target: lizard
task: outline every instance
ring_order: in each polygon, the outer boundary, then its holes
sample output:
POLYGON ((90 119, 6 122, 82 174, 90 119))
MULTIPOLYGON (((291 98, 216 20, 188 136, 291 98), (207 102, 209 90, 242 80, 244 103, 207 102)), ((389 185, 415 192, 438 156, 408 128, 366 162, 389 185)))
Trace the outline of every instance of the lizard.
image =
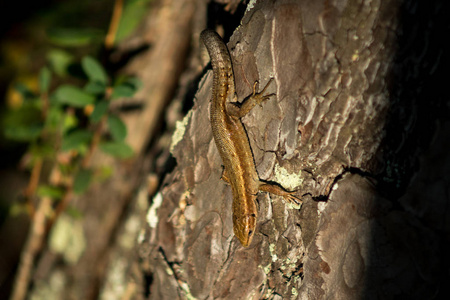
POLYGON ((267 192, 281 196, 289 202, 302 202, 290 192, 278 185, 261 180, 257 172, 249 140, 241 120, 255 105, 260 104, 275 94, 265 94, 266 90, 274 78, 271 78, 261 92, 257 93, 258 81, 253 84, 253 93, 240 104, 237 100, 232 61, 227 47, 219 35, 213 30, 207 29, 201 32, 200 37, 206 47, 209 54, 213 71, 213 79, 212 96, 210 112, 210 121, 214 140, 225 168, 221 178, 231 186, 233 199, 232 205, 233 215, 233 230, 235 235, 244 247, 249 246, 255 233, 258 209, 256 203, 256 198, 259 191, 267 192))

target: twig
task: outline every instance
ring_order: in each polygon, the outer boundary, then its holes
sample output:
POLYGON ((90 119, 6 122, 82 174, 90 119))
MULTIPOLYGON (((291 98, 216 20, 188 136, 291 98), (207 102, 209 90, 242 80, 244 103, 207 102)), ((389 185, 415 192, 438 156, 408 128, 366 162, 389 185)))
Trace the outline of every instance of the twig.
POLYGON ((42 197, 41 201, 32 219, 30 231, 28 235, 27 240, 21 255, 19 266, 15 280, 11 300, 20 300, 24 299, 27 292, 30 279, 31 272, 36 255, 41 248, 45 237, 45 219, 51 209, 52 200, 48 197, 42 197))
POLYGON ((108 32, 105 39, 105 48, 107 49, 111 49, 114 45, 114 43, 119 23, 121 18, 123 7, 123 0, 116 0, 114 5, 112 17, 108 31, 108 32))
POLYGON ((61 200, 56 207, 52 215, 48 221, 46 227, 45 232, 48 233, 61 213, 64 212, 70 201, 73 195, 72 185, 68 187, 64 195, 61 200))
POLYGON ((103 116, 94 132, 88 151, 83 159, 81 163, 82 168, 86 168, 89 166, 91 158, 92 157, 100 142, 102 131, 105 125, 106 121, 106 117, 104 116, 103 116))
MULTIPOLYGON (((91 159, 100 142, 102 131, 105 125, 106 121, 106 117, 104 116, 99 123, 93 135, 92 141, 91 141, 88 152, 86 154, 81 163, 82 168, 87 168, 90 164, 91 159)), ((61 213, 65 210, 69 203, 72 197, 73 193, 73 182, 66 187, 66 191, 63 197, 54 210, 54 213, 50 219, 47 225, 47 232, 50 230, 54 223, 61 213)))
POLYGON ((35 208, 32 200, 33 196, 34 195, 38 185, 42 168, 43 163, 43 159, 41 158, 37 158, 34 164, 31 174, 30 178, 29 183, 24 193, 25 196, 27 201, 27 206, 31 217, 32 219, 35 212, 35 208))

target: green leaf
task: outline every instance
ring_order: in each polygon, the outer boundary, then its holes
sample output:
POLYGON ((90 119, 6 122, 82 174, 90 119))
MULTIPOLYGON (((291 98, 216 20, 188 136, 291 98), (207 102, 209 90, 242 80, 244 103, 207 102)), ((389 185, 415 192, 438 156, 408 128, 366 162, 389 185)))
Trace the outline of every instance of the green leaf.
POLYGON ((107 142, 100 144, 100 149, 107 154, 111 155, 115 157, 121 158, 123 159, 132 157, 134 155, 134 151, 133 150, 130 146, 123 142, 107 142))
POLYGON ((79 88, 75 86, 69 85, 61 85, 54 93, 54 94, 58 102, 62 104, 66 104, 70 105, 74 107, 83 107, 90 104, 93 104, 96 98, 92 95, 87 93, 79 88))
POLYGON ((131 97, 141 88, 143 84, 142 84, 141 80, 136 77, 124 76, 119 76, 115 82, 111 99, 115 99, 125 97, 131 97))
POLYGON ((52 130, 56 130, 59 129, 62 123, 64 113, 61 107, 56 105, 51 105, 48 110, 47 116, 45 120, 45 124, 46 128, 48 128, 52 130))
POLYGON ((8 111, 2 115, 1 124, 2 128, 1 129, 4 133, 6 138, 17 141, 33 141, 39 137, 43 128, 42 119, 42 113, 40 109, 35 102, 31 101, 27 101, 18 109, 13 109, 8 111))
POLYGON ((68 69, 69 65, 73 62, 74 59, 72 55, 65 51, 58 49, 54 49, 49 51, 47 55, 47 59, 53 70, 57 75, 62 76, 66 76, 68 73, 68 69))
POLYGON ((85 192, 88 187, 91 180, 92 175, 92 171, 88 169, 81 169, 77 174, 74 179, 73 188, 74 193, 78 195, 83 194, 81 193, 85 192))
POLYGON ((116 42, 118 42, 125 38, 136 29, 146 14, 149 0, 129 0, 124 2, 125 3, 122 15, 116 35, 116 42))
POLYGON ((62 128, 62 132, 65 133, 78 126, 79 125, 79 121, 76 115, 70 113, 66 113, 63 118, 62 128))
POLYGON ((82 66, 83 70, 86 74, 90 81, 103 83, 105 86, 107 83, 108 78, 106 72, 101 64, 94 58, 90 56, 85 56, 82 60, 82 66))
POLYGON ((64 191, 62 188, 46 185, 40 185, 37 190, 37 195, 40 197, 49 197, 53 199, 60 199, 64 195, 64 191))
POLYGON ((11 140, 19 141, 23 142, 27 142, 35 140, 39 137, 42 131, 43 127, 44 126, 36 125, 20 125, 18 126, 10 127, 6 127, 4 130, 5 137, 11 140))
POLYGON ((105 114, 108 110, 109 106, 109 102, 105 100, 102 100, 96 104, 94 110, 90 116, 90 120, 95 123, 100 121, 101 119, 105 114))
POLYGON ((112 100, 125 97, 131 97, 135 94, 136 90, 133 86, 130 85, 125 83, 126 84, 122 84, 116 87, 115 86, 112 94, 111 97, 112 100))
POLYGON ((87 45, 94 41, 101 42, 103 39, 103 32, 97 29, 91 28, 52 28, 47 31, 47 36, 51 42, 57 45, 62 46, 80 46, 87 45))
POLYGON ((84 86, 83 90, 88 93, 90 94, 97 95, 104 94, 106 89, 106 85, 100 82, 95 81, 90 81, 84 86))
POLYGON ((134 87, 136 89, 134 90, 139 90, 143 85, 143 83, 139 78, 135 77, 127 77, 124 82, 134 87))
POLYGON ((92 137, 92 133, 88 131, 79 129, 70 133, 63 137, 61 148, 62 151, 67 151, 73 149, 77 149, 81 146, 83 145, 87 145, 92 137))
POLYGON ((125 125, 119 117, 112 115, 110 115, 107 120, 109 129, 112 136, 116 141, 123 141, 125 138, 127 134, 127 130, 125 125))
POLYGON ((47 93, 50 85, 51 79, 51 74, 50 70, 46 67, 43 67, 40 72, 39 75, 39 80, 40 92, 43 93, 47 93))

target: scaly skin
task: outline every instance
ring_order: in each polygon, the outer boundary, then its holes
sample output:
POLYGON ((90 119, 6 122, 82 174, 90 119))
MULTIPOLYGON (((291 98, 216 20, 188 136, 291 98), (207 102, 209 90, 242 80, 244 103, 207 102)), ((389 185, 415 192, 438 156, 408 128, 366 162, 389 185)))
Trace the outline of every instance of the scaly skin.
POLYGON ((269 184, 260 180, 256 170, 253 156, 247 135, 240 118, 246 114, 256 105, 273 95, 264 95, 266 89, 270 82, 266 86, 261 93, 256 93, 256 83, 252 95, 244 101, 242 105, 238 106, 235 91, 235 85, 231 59, 227 47, 217 33, 211 30, 206 30, 201 33, 201 37, 209 53, 213 70, 213 83, 212 100, 210 112, 210 118, 213 136, 224 166, 224 173, 223 178, 231 185, 233 198, 233 228, 236 236, 245 248, 251 243, 256 227, 257 213, 256 198, 259 190, 273 193, 282 196, 291 203, 299 201, 289 192, 276 185, 269 184))

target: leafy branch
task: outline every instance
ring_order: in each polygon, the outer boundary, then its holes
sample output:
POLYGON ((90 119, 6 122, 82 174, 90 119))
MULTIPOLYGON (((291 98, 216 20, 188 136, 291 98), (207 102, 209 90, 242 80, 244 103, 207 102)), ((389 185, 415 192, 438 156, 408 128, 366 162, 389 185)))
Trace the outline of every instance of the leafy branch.
MULTIPOLYGON (((98 150, 117 159, 130 159, 134 154, 132 149, 126 142, 127 128, 117 112, 112 109, 111 102, 132 97, 142 84, 136 77, 111 77, 98 60, 90 56, 85 56, 77 63, 71 54, 61 49, 52 49, 47 54, 49 65, 41 69, 38 76, 39 89, 35 90, 21 83, 15 85, 14 93, 19 101, 4 114, 2 124, 4 137, 28 146, 21 164, 30 169, 29 183, 23 193, 24 202, 15 204, 10 209, 11 213, 27 212, 31 219, 30 231, 22 252, 11 299, 18 300, 24 299, 28 288, 35 257, 41 250, 53 224, 58 221, 50 236, 49 242, 50 248, 56 230, 63 221, 70 210, 69 206, 71 199, 84 193, 93 182, 102 180, 113 172, 109 166, 93 166, 92 157, 98 150), (72 69, 81 71, 78 75, 72 69)), ((105 50, 110 51, 115 44, 128 36, 139 24, 146 13, 149 0, 116 0, 107 35, 97 28, 62 28, 54 27, 47 30, 47 37, 51 43, 64 47, 97 46, 103 41, 105 50)), ((72 216, 80 216, 80 214, 72 211, 72 216)))
POLYGON ((19 272, 23 271, 25 275, 18 275, 15 290, 26 288, 35 254, 41 249, 44 238, 60 214, 65 211, 70 201, 74 196, 83 194, 94 180, 101 172, 93 167, 91 162, 93 153, 98 149, 108 155, 121 159, 131 158, 134 154, 132 149, 125 141, 127 130, 119 115, 111 109, 111 104, 114 100, 132 97, 141 85, 138 79, 130 77, 124 77, 113 80, 109 78, 103 66, 92 56, 84 56, 81 61, 81 66, 86 78, 84 85, 64 83, 51 90, 53 73, 46 67, 42 68, 39 74, 39 94, 35 95, 23 85, 19 85, 17 89, 22 95, 24 100, 21 106, 8 112, 4 122, 4 135, 9 139, 29 144, 25 155, 27 164, 32 169, 29 183, 23 194, 26 200, 26 206, 17 204, 12 211, 28 211, 32 220, 32 237, 27 243, 32 251, 23 251, 19 272), (48 178, 41 178, 48 172, 48 178))

